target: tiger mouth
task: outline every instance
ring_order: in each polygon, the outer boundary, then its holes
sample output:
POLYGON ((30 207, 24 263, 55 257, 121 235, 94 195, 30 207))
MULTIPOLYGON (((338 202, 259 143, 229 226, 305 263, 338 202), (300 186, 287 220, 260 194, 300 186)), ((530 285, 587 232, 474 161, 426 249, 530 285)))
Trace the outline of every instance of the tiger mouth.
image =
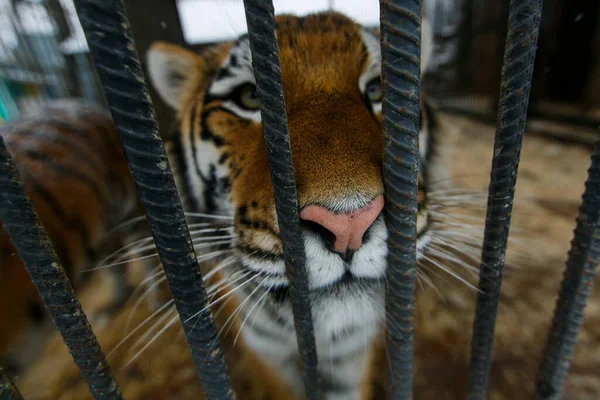
MULTIPOLYGON (((343 273, 336 279, 329 282, 325 285, 310 289, 310 293, 316 294, 351 286, 354 287, 368 286, 383 281, 385 277, 364 277, 358 276, 351 272, 347 267, 343 273)), ((289 290, 289 284, 286 278, 282 275, 263 271, 259 271, 240 264, 241 269, 252 278, 269 278, 281 280, 285 279, 286 281, 278 285, 256 283, 255 287, 261 286, 270 293, 271 297, 278 303, 282 303, 288 298, 289 290)))
MULTIPOLYGON (((310 293, 315 295, 324 294, 330 295, 335 293, 335 292, 349 287, 356 288, 366 287, 383 282, 383 278, 375 279, 377 278, 364 278, 356 276, 349 271, 346 271, 338 280, 330 283, 326 286, 311 290, 310 293)), ((278 304, 284 304, 289 298, 289 285, 273 288, 266 288, 274 302, 278 304)))

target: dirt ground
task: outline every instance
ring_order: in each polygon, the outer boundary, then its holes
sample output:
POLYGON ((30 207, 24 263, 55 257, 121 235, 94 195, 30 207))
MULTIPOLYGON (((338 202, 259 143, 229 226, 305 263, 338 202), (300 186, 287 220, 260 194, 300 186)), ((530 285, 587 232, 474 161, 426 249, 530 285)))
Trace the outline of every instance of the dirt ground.
MULTIPOLYGON (((510 247, 497 326, 489 399, 518 399, 530 397, 552 313, 589 165, 591 147, 569 144, 527 133, 524 138, 511 233, 515 240, 510 247)), ((464 399, 472 321, 476 292, 450 277, 430 276, 438 291, 426 285, 417 292, 415 399, 464 399)), ((178 324, 146 349, 136 361, 125 367, 135 353, 134 338, 109 356, 109 360, 125 399, 199 399, 201 391, 183 334, 178 324)), ((456 186, 486 192, 488 184, 494 127, 455 116, 446 119, 459 129, 443 139, 451 157, 451 175, 456 186)), ((25 399, 80 400, 90 397, 60 339, 54 336, 39 360, 24 374, 16 379, 25 399)), ((568 399, 600 399, 600 296, 595 289, 585 313, 586 321, 579 336, 572 372, 567 384, 568 399)), ((254 357, 241 351, 227 351, 227 357, 239 399, 292 399, 286 388, 277 385, 268 371, 258 367, 254 357)), ((94 329, 107 355, 149 313, 143 304, 127 325, 133 301, 114 317, 93 320, 94 329)), ((101 306, 105 290, 104 282, 99 279, 82 291, 82 302, 86 311, 92 313, 101 306)), ((478 204, 466 203, 457 211, 471 216, 480 239, 483 226, 485 196, 478 204)), ((375 368, 375 381, 386 373, 375 368)), ((383 398, 375 392, 373 398, 383 398)), ((375 360, 381 363, 383 355, 375 360)))

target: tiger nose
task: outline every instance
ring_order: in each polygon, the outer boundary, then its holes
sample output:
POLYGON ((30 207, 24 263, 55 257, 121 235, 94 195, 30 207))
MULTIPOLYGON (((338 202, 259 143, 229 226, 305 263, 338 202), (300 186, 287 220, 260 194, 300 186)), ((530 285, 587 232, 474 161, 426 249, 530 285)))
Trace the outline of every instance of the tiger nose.
POLYGON ((303 208, 300 212, 300 218, 306 221, 311 221, 323 227, 329 231, 335 236, 334 251, 343 254, 356 250, 361 246, 363 235, 372 224, 383 209, 384 201, 383 195, 380 195, 366 206, 348 213, 335 213, 323 207, 316 205, 310 205, 303 208))

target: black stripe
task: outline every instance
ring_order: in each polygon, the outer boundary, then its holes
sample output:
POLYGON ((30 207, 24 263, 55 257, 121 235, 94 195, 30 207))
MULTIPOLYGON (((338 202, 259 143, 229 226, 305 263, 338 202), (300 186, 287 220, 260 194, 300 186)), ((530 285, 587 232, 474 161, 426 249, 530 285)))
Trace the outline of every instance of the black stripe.
MULTIPOLYGON (((89 163, 91 157, 90 154, 98 156, 99 155, 95 152, 89 150, 96 147, 86 147, 84 150, 87 156, 82 155, 82 148, 76 145, 76 142, 71 139, 66 138, 54 132, 49 132, 43 129, 36 129, 34 130, 29 130, 19 133, 20 137, 25 137, 35 135, 35 141, 40 140, 40 142, 49 142, 58 144, 64 146, 69 152, 69 157, 85 165, 89 163)), ((96 170, 103 167, 103 163, 100 159, 100 165, 95 165, 94 168, 96 170)), ((22 143, 18 143, 17 146, 23 149, 25 147, 22 143)), ((40 147, 37 144, 36 142, 36 147, 40 147)))
POLYGON ((231 114, 236 116, 236 118, 241 118, 230 111, 225 109, 221 107, 215 107, 206 110, 202 113, 201 120, 201 136, 202 140, 208 141, 212 141, 216 147, 222 147, 225 143, 224 139, 220 136, 216 135, 209 129, 206 121, 212 112, 219 110, 231 113, 231 114))
POLYGON ((422 103, 424 104, 425 114, 427 118, 428 138, 427 147, 428 151, 426 155, 426 160, 429 161, 434 153, 435 137, 434 132, 437 126, 437 118, 435 114, 435 111, 431 105, 427 100, 422 103))
POLYGON ((106 194, 103 193, 96 183, 88 176, 66 166, 56 163, 56 160, 50 159, 44 154, 31 150, 26 149, 22 152, 29 158, 40 162, 44 164, 44 168, 50 168, 63 175, 80 181, 86 185, 90 191, 92 191, 99 200, 106 200, 106 194))
POLYGON ((264 311, 268 314, 273 322, 282 328, 283 328, 288 332, 295 332, 294 324, 287 320, 284 316, 279 313, 274 304, 268 301, 266 301, 262 309, 264 311))
POLYGON ((205 204, 206 212, 210 214, 216 212, 217 206, 215 200, 216 192, 218 184, 216 174, 216 167, 214 164, 210 164, 209 171, 209 176, 207 177, 200 175, 203 181, 204 185, 203 195, 205 204))
MULTIPOLYGON (((62 132, 72 132, 78 135, 79 138, 87 142, 91 148, 96 148, 99 143, 95 140, 89 140, 95 135, 91 134, 94 130, 98 130, 97 126, 84 125, 83 127, 77 126, 77 124, 70 120, 61 120, 51 117, 42 121, 62 132)), ((110 154, 114 150, 114 137, 110 144, 107 140, 100 140, 109 153, 110 154)), ((98 135, 105 139, 110 138, 115 135, 111 132, 110 134, 98 135)), ((83 119, 77 123, 85 123, 83 119)), ((88 118, 87 114, 84 118, 88 118)), ((106 123, 101 124, 106 126, 106 123)))
POLYGON ((422 130, 424 118, 426 120, 427 132, 426 154, 420 163, 420 168, 423 179, 422 182, 423 189, 425 194, 427 193, 427 187, 430 176, 429 171, 428 164, 435 154, 434 146, 436 145, 434 131, 437 125, 437 120, 435 116, 435 113, 430 103, 424 100, 420 109, 420 118, 419 122, 420 130, 422 130))
POLYGON ((253 330, 259 336, 268 338, 268 339, 282 343, 287 342, 288 338, 287 333, 283 334, 283 336, 276 331, 267 329, 260 324, 251 324, 249 328, 253 330))
MULTIPOLYGON (((46 204, 52 213, 58 220, 62 222, 64 229, 75 231, 81 239, 81 243, 84 248, 87 258, 93 256, 93 250, 90 245, 89 240, 89 234, 83 221, 76 216, 67 217, 66 213, 56 198, 42 185, 32 176, 25 171, 22 171, 23 181, 27 183, 27 187, 31 188, 46 204)), ((74 263, 64 241, 60 240, 57 242, 51 242, 65 270, 70 277, 73 271, 74 263)))
POLYGON ((247 253, 243 255, 248 257, 261 259, 263 260, 267 260, 275 262, 279 262, 283 260, 282 255, 273 254, 266 251, 262 249, 253 247, 249 245, 240 244, 236 246, 241 252, 247 253))
POLYGON ((182 179, 181 180, 182 187, 180 189, 182 196, 188 204, 185 205, 191 207, 191 211, 199 211, 197 200, 192 194, 190 184, 188 177, 189 172, 187 166, 186 160, 183 151, 181 132, 176 132, 171 142, 172 146, 172 158, 177 168, 178 174, 182 179))
MULTIPOLYGON (((266 312, 274 323, 281 328, 282 328, 287 332, 293 332, 294 330, 293 323, 288 323, 284 316, 280 314, 274 305, 270 300, 270 293, 267 298, 264 302, 261 309, 264 312, 266 312)), ((276 277, 278 275, 264 273, 262 272, 260 273, 247 267, 242 264, 241 269, 250 273, 247 275, 248 279, 253 279, 254 276, 259 275, 264 276, 268 275, 276 277)), ((247 296, 249 296, 255 288, 259 285, 255 283, 251 285, 251 287, 245 286, 247 287, 242 288, 242 292, 247 296)))
POLYGON ((346 362, 349 358, 351 358, 355 357, 358 353, 363 353, 365 350, 364 346, 360 346, 354 350, 351 351, 337 356, 329 358, 331 359, 324 360, 324 363, 330 364, 338 364, 346 362))
MULTIPOLYGON (((212 106, 204 109, 202 121, 206 121, 206 117, 210 115, 212 112, 219 111, 230 115, 234 117, 239 120, 238 122, 247 126, 253 122, 237 114, 231 110, 221 106, 220 104, 216 106, 212 106)), ((205 127, 209 135, 201 137, 205 140, 213 139, 215 136, 219 142, 216 146, 220 146, 225 143, 224 139, 221 137, 216 135, 211 131, 210 131, 206 125, 203 125, 203 130, 205 127)), ((205 102, 208 104, 212 101, 216 101, 220 99, 214 98, 209 101, 205 102)))
POLYGON ((237 222, 241 225, 248 227, 255 231, 263 231, 267 232, 272 235, 276 238, 279 238, 278 234, 275 231, 267 222, 262 221, 248 218, 244 216, 240 216, 239 213, 237 217, 237 222))
MULTIPOLYGON (((195 129, 196 110, 197 104, 195 101, 191 106, 191 110, 190 115, 188 126, 188 133, 191 150, 193 163, 194 163, 194 169, 197 175, 202 181, 204 183, 206 182, 206 178, 203 175, 201 171, 199 161, 196 154, 196 145, 194 133, 195 129)), ((206 210, 201 210, 197 209, 200 211, 204 211, 206 210)), ((197 203, 196 207, 199 207, 197 203)), ((200 117, 203 118, 203 115, 200 117)), ((204 206, 206 207, 206 203, 204 206)))

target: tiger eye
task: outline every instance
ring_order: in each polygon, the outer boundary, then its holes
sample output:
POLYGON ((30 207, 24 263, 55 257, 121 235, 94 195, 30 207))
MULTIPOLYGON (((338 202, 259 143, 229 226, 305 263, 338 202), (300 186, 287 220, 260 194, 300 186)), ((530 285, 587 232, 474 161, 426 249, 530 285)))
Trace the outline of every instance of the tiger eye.
POLYGON ((252 84, 248 84, 243 87, 240 91, 239 96, 239 103, 245 108, 249 110, 258 110, 260 104, 258 96, 256 92, 256 86, 252 84))
POLYGON ((366 86, 365 93, 369 101, 373 103, 377 102, 381 102, 383 98, 383 92, 380 78, 375 78, 369 82, 366 86))

